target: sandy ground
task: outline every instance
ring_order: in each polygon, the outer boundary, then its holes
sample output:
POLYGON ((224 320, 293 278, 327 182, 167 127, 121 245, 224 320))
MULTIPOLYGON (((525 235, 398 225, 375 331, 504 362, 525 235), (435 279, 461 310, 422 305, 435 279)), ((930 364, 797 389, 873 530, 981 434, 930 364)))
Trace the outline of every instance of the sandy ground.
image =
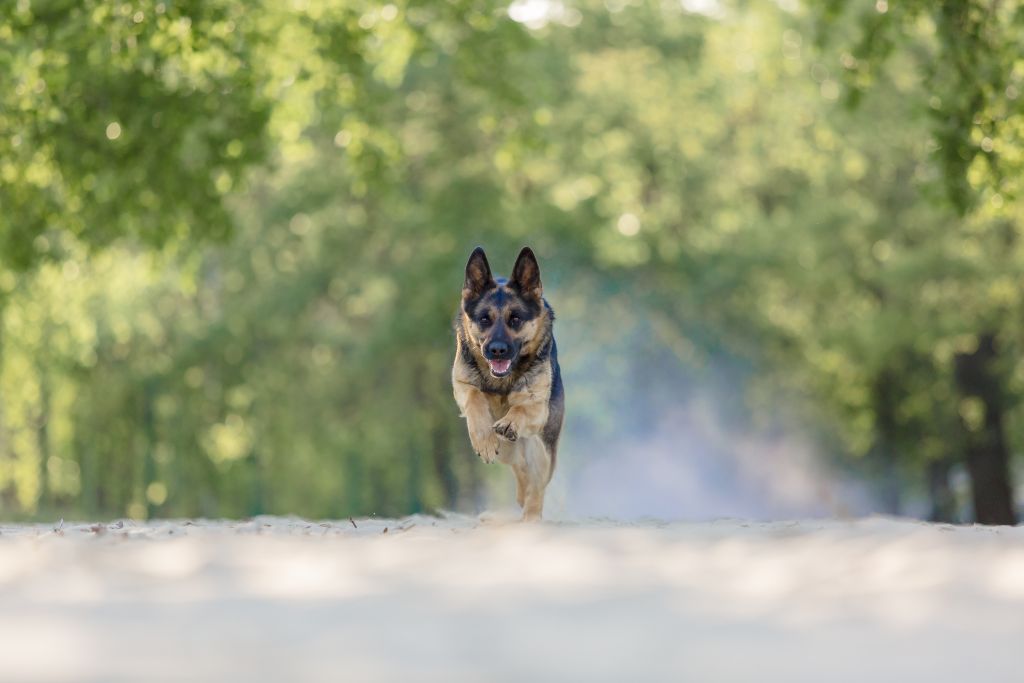
POLYGON ((245 522, 182 521, 111 525, 0 526, 0 681, 534 681, 1024 681, 1024 528, 958 528, 884 519, 843 522, 619 524, 604 522, 515 525, 458 517, 320 522, 265 517, 245 522))

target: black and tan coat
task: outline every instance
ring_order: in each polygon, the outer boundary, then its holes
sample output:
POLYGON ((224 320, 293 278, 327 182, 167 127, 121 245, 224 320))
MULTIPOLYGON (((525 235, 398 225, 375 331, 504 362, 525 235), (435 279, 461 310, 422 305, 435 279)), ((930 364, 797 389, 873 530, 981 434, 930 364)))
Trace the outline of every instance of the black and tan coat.
POLYGON ((452 375, 454 394, 467 425, 473 449, 487 464, 496 461, 510 465, 516 475, 518 503, 523 507, 523 520, 537 520, 542 516, 545 489, 553 473, 564 410, 564 396, 553 331, 554 313, 544 298, 538 263, 531 249, 523 247, 509 279, 494 278, 483 250, 479 247, 473 251, 467 264, 460 309, 455 318, 456 354, 452 375))

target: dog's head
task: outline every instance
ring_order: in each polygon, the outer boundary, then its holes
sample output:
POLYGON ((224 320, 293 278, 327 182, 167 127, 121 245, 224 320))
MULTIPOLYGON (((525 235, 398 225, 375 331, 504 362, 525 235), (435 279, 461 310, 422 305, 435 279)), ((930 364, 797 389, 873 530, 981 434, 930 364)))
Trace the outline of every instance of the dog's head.
POLYGON ((463 327, 470 343, 478 354, 484 358, 492 375, 499 378, 509 375, 525 353, 533 350, 544 330, 543 323, 546 313, 542 297, 543 292, 538 262, 529 246, 522 249, 516 261, 510 279, 494 278, 483 249, 478 246, 472 253, 467 264, 462 296, 463 327))

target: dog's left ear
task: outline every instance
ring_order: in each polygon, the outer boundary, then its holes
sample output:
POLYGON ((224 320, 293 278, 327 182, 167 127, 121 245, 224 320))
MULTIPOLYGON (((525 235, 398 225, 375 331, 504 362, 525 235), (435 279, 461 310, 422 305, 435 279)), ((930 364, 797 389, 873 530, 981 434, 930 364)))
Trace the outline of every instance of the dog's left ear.
POLYGON ((519 291, 523 296, 541 299, 543 292, 539 266, 533 251, 528 247, 523 247, 517 258, 512 272, 511 285, 519 291))

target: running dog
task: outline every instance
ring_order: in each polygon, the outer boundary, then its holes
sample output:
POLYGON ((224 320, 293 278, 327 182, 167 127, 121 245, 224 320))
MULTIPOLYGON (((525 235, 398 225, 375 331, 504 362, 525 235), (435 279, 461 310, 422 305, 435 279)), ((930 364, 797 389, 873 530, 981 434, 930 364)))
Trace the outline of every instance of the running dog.
POLYGON ((535 521, 542 517, 545 490, 553 474, 564 411, 564 394, 553 331, 554 312, 543 296, 539 265, 530 247, 522 248, 509 279, 494 277, 483 249, 477 246, 468 259, 459 311, 455 316, 456 352, 452 375, 454 396, 467 425, 472 448, 485 463, 500 462, 511 466, 517 481, 517 501, 522 508, 524 521, 535 521))

